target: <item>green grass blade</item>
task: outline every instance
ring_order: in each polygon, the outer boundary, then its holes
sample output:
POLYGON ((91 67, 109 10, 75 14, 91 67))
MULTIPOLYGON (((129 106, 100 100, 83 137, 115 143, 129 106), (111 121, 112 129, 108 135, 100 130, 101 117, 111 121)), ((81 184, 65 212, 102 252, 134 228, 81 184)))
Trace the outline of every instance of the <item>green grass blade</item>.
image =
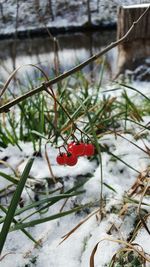
MULTIPOLYGON (((21 229, 22 232, 31 240, 37 245, 39 245, 38 241, 37 241, 33 238, 31 234, 24 229, 21 229)), ((0 208, 6 215, 7 213, 7 209, 5 209, 0 203, 0 208)), ((15 219, 13 219, 13 221, 15 224, 19 222, 15 219)))
POLYGON ((31 209, 49 202, 55 202, 55 203, 59 201, 60 200, 67 198, 74 197, 72 196, 76 196, 85 192, 86 191, 80 191, 75 193, 69 194, 62 194, 51 197, 47 197, 41 200, 35 202, 20 209, 16 211, 15 216, 16 216, 26 211, 27 210, 31 209))
MULTIPOLYGON (((81 103, 80 105, 71 116, 70 116, 72 120, 76 118, 83 107, 83 104, 87 104, 87 102, 92 98, 89 96, 83 101, 82 105, 81 103)), ((63 128, 68 127, 66 126, 70 123, 70 119, 67 119, 67 120, 63 126, 63 128)))
POLYGON ((12 231, 23 229, 28 227, 32 227, 39 224, 44 223, 48 221, 54 220, 65 216, 75 212, 79 211, 88 206, 90 205, 89 204, 83 205, 82 205, 78 207, 72 209, 64 212, 60 212, 50 216, 43 218, 38 219, 24 223, 17 224, 9 230, 12 231))
POLYGON ((6 179, 14 184, 18 184, 18 180, 15 178, 9 175, 2 172, 0 172, 0 176, 6 179))
MULTIPOLYGON (((149 101, 150 101, 150 98, 149 98, 140 91, 138 89, 134 88, 131 86, 126 85, 121 83, 115 82, 117 84, 121 86, 136 92, 141 95, 146 99, 149 101)), ((123 88, 115 88, 111 89, 102 91, 102 93, 113 92, 114 91, 123 90, 123 88)))
POLYGON ((69 194, 74 191, 75 191, 81 187, 87 182, 88 182, 90 178, 87 179, 83 181, 78 182, 75 186, 65 192, 65 194, 69 194))
MULTIPOLYGON (((28 215, 27 217, 23 218, 22 222, 23 221, 24 221, 35 214, 44 210, 55 204, 55 203, 61 199, 61 194, 59 200, 56 195, 56 199, 53 199, 52 201, 41 207, 37 210, 28 215)), ((76 194, 75 195, 83 193, 83 191, 77 191, 76 193, 76 190, 83 186, 87 181, 83 181, 85 182, 80 182, 75 186, 70 189, 63 194, 63 195, 73 196, 73 194, 76 194), (71 195, 71 194, 73 191, 75 192, 71 195)), ((2 220, 3 222, 3 217, 0 221, 0 224, 2 220)), ((18 215, 17 212, 16 215, 18 215)), ((26 207, 22 208, 23 209, 26 207)))
POLYGON ((79 100, 88 119, 90 127, 91 127, 91 132, 93 136, 94 144, 98 153, 100 168, 100 182, 101 186, 100 193, 100 210, 102 216, 103 197, 103 175, 102 162, 102 158, 101 151, 98 140, 96 132, 94 128, 93 122, 90 114, 87 108, 82 101, 79 100))
MULTIPOLYGON (((125 202, 128 203, 133 203, 139 205, 139 200, 138 200, 125 196, 124 199, 125 202)), ((141 204, 146 206, 150 207, 150 204, 149 203, 141 202, 141 204)))
POLYGON ((111 155, 118 160, 131 169, 137 173, 139 174, 141 173, 129 164, 120 158, 120 156, 118 156, 109 151, 106 152, 111 155))
POLYGON ((11 223, 13 220, 13 216, 14 218, 15 211, 20 200, 20 197, 24 187, 30 171, 34 160, 34 158, 30 158, 26 165, 24 170, 21 176, 20 180, 18 184, 15 192, 13 196, 9 207, 8 210, 3 226, 0 235, 0 255, 1 253, 4 245, 8 234, 11 223))
POLYGON ((32 133, 39 137, 39 138, 43 138, 43 139, 47 140, 47 137, 40 133, 40 132, 33 130, 30 132, 32 133))
MULTIPOLYGON (((64 195, 63 198, 58 198, 57 196, 57 199, 55 199, 49 202, 45 205, 39 208, 35 211, 30 214, 21 220, 21 222, 25 221, 26 220, 37 213, 42 213, 40 212, 45 213, 46 208, 47 209, 56 203, 61 199, 65 199, 64 195)), ((77 193, 73 195, 74 194, 70 195, 70 197, 73 196, 83 193, 83 191, 78 193, 77 193)), ((67 198, 69 198, 68 196, 67 198)))
MULTIPOLYGON (((127 117, 127 121, 129 121, 136 124, 146 130, 150 130, 150 126, 148 126, 148 127, 136 121, 132 120, 128 118, 127 117)), ((148 123, 147 125, 149 125, 148 123)))
POLYGON ((133 87, 122 83, 117 83, 120 85, 124 87, 134 91, 142 95, 143 97, 149 101, 150 101, 150 98, 148 97, 140 91, 133 87))
POLYGON ((116 193, 118 192, 111 186, 104 182, 103 181, 103 185, 112 191, 116 193))
POLYGON ((20 149, 18 150, 22 151, 22 148, 19 146, 18 141, 15 137, 14 134, 13 134, 8 130, 9 129, 5 127, 5 130, 7 134, 8 138, 9 139, 11 144, 14 145, 15 145, 20 149))

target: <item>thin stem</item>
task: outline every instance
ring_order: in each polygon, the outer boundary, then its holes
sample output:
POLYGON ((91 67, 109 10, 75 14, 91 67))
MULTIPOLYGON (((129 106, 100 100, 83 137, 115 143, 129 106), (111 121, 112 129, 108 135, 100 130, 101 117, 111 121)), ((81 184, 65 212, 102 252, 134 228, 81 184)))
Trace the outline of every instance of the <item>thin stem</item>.
POLYGON ((50 90, 45 87, 45 90, 53 99, 54 97, 54 102, 55 100, 57 104, 61 107, 63 111, 67 116, 71 122, 74 127, 74 129, 77 129, 81 134, 82 136, 82 134, 87 136, 89 140, 91 138, 84 132, 79 128, 78 127, 74 122, 73 118, 72 118, 68 112, 63 106, 57 99, 58 98, 55 98, 56 97, 52 94, 50 93, 52 92, 48 91, 50 90))
POLYGON ((45 156, 48 166, 50 173, 50 174, 52 177, 54 184, 56 184, 56 179, 53 173, 52 169, 48 155, 47 150, 47 146, 46 148, 47 142, 45 145, 45 156))
POLYGON ((117 135, 124 139, 139 149, 145 153, 149 155, 149 153, 145 150, 139 146, 138 145, 127 138, 121 135, 120 133, 116 132, 116 136, 117 135))
POLYGON ((144 220, 143 216, 141 214, 141 207, 144 196, 146 193, 146 192, 150 186, 150 182, 148 181, 146 186, 145 187, 140 199, 140 201, 138 207, 137 212, 144 227, 150 236, 150 231, 145 221, 144 220))

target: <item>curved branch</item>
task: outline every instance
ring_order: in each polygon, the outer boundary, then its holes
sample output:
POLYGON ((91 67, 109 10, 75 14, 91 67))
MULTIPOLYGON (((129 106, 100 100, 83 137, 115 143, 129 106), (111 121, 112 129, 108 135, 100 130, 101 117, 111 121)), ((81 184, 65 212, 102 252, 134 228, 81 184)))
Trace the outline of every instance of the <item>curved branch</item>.
POLYGON ((8 112, 11 107, 28 98, 46 89, 44 88, 47 87, 48 87, 62 80, 76 72, 82 69, 90 63, 94 61, 121 43, 126 39, 133 30, 135 27, 142 19, 145 15, 150 9, 150 6, 148 6, 148 7, 142 14, 132 25, 124 36, 118 40, 114 42, 113 42, 104 49, 98 53, 92 56, 85 61, 75 67, 51 80, 46 82, 40 86, 25 94, 19 97, 0 107, 0 113, 4 112, 8 112))

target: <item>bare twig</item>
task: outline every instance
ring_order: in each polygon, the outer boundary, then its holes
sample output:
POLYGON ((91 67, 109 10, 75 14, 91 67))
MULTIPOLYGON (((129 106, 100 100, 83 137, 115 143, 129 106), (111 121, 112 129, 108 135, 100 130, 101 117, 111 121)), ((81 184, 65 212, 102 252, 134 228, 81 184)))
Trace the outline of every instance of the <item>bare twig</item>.
POLYGON ((0 107, 0 113, 4 112, 8 112, 11 107, 28 98, 46 89, 44 88, 47 87, 48 87, 64 79, 74 73, 80 70, 86 66, 90 63, 94 61, 106 53, 110 50, 118 45, 124 41, 134 29, 135 27, 142 19, 149 10, 150 9, 150 5, 142 14, 132 25, 124 36, 118 40, 114 42, 113 42, 104 49, 98 53, 92 56, 88 59, 75 67, 51 80, 47 82, 27 93, 19 97, 0 107))

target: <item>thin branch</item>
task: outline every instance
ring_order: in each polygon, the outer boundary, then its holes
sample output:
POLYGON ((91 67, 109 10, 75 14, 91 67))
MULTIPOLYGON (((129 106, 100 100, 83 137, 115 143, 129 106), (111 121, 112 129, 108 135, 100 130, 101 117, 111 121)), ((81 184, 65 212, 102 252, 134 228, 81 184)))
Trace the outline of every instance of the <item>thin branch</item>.
POLYGON ((145 15, 150 9, 150 6, 148 6, 148 7, 142 14, 132 25, 124 36, 118 40, 114 42, 113 42, 104 49, 98 53, 92 56, 88 59, 75 67, 51 80, 47 82, 27 93, 19 97, 0 107, 0 113, 4 112, 8 112, 11 107, 28 98, 44 90, 45 90, 45 86, 48 87, 62 80, 76 72, 82 69, 90 63, 94 61, 121 43, 126 39, 133 30, 135 27, 142 19, 145 15))

